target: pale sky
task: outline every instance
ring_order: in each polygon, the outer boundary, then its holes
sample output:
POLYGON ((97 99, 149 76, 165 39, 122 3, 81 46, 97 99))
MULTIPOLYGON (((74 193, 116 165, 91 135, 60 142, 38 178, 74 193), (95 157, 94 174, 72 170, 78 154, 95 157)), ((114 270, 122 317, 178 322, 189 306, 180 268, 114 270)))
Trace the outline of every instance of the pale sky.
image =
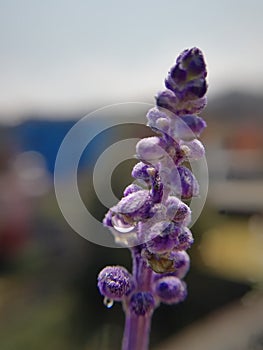
POLYGON ((183 49, 195 46, 200 47, 204 52, 208 66, 209 91, 211 95, 226 89, 247 89, 263 93, 263 0, 222 0, 218 1, 200 0, 189 0, 185 1, 169 0, 162 1, 150 0, 134 1, 116 0, 103 1, 77 0, 0 0, 0 119, 15 118, 25 113, 35 111, 66 111, 93 106, 102 106, 108 103, 131 101, 152 102, 157 91, 162 89, 164 77, 177 56, 183 49))

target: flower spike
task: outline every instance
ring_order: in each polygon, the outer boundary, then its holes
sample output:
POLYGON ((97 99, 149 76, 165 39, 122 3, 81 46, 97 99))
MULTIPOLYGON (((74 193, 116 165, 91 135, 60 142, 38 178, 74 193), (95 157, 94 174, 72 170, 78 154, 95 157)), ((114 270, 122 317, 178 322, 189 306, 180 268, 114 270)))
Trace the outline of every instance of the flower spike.
POLYGON ((165 79, 165 89, 156 95, 156 106, 147 113, 147 124, 157 135, 145 138, 136 143, 136 156, 140 160, 133 168, 132 175, 140 184, 130 184, 124 191, 124 196, 105 216, 103 224, 110 229, 117 242, 129 248, 132 254, 133 266, 132 275, 122 266, 110 266, 103 269, 98 276, 98 287, 102 295, 108 300, 121 301, 126 315, 126 319, 122 350, 147 350, 151 319, 154 310, 160 303, 175 304, 183 301, 187 295, 186 285, 183 279, 190 267, 190 258, 186 252, 193 243, 193 236, 188 226, 191 221, 191 209, 183 202, 199 195, 199 186, 197 180, 188 165, 189 160, 197 160, 203 157, 205 152, 202 144, 198 139, 206 127, 206 122, 198 115, 206 105, 207 77, 206 65, 201 50, 196 47, 182 51, 165 79))

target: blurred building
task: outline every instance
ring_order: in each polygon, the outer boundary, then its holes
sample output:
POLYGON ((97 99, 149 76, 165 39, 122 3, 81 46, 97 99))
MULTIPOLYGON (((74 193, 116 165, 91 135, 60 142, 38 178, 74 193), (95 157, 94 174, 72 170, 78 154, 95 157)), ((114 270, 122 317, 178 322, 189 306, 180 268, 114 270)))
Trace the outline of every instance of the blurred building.
POLYGON ((210 179, 209 194, 209 200, 220 210, 245 213, 259 213, 263 211, 263 110, 261 101, 262 97, 257 97, 235 93, 229 96, 222 97, 210 104, 209 110, 206 113, 207 120, 209 127, 206 133, 206 145, 210 179))

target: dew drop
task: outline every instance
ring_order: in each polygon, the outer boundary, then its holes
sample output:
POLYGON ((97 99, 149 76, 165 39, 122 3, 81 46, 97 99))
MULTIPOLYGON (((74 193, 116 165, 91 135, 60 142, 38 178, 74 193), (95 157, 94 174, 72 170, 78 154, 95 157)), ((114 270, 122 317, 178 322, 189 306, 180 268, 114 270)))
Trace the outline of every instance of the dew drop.
POLYGON ((111 298, 110 300, 109 298, 105 296, 103 301, 104 305, 108 308, 111 308, 113 306, 114 302, 111 298))
POLYGON ((121 233, 127 233, 132 232, 135 226, 130 224, 126 223, 122 220, 116 216, 113 216, 112 219, 112 223, 115 230, 121 233))

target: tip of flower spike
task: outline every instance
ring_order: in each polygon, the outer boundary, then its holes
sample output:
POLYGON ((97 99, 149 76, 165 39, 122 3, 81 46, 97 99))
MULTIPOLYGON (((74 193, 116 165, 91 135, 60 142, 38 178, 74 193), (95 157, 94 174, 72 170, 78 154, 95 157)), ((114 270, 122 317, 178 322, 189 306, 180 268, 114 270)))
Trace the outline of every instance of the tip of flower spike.
POLYGON ((174 128, 170 131, 174 133, 174 137, 175 137, 183 141, 190 141, 200 136, 200 135, 206 127, 206 122, 200 117, 194 114, 186 114, 179 117, 175 118, 175 123, 174 128))
POLYGON ((207 76, 206 66, 203 55, 200 49, 195 47, 183 51, 177 59, 175 65, 171 68, 165 81, 165 85, 168 90, 159 94, 157 97, 157 105, 160 107, 165 108, 178 115, 189 112, 192 113, 199 113, 204 108, 205 104, 204 96, 207 90, 206 76, 207 76), (195 107, 192 101, 198 101, 197 103, 199 107, 195 107), (191 102, 189 106, 189 101, 191 102))
POLYGON ((195 47, 192 47, 194 48, 184 50, 178 57, 176 61, 176 66, 179 66, 182 70, 186 70, 188 74, 189 75, 194 77, 199 76, 206 77, 207 73, 206 68, 206 66, 202 52, 199 48, 195 47))

